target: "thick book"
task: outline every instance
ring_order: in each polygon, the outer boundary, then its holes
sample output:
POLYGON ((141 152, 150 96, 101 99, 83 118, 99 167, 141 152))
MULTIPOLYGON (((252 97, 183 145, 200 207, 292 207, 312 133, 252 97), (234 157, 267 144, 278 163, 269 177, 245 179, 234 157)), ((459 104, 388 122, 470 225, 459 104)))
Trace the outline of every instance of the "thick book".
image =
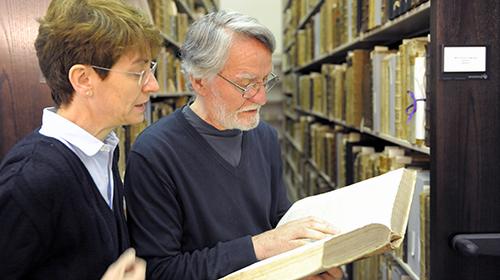
POLYGON ((305 198, 295 202, 279 223, 278 227, 287 222, 309 216, 315 216, 327 220, 339 229, 341 233, 308 244, 250 265, 223 278, 227 280, 234 279, 297 279, 322 272, 332 268, 370 256, 379 254, 400 247, 404 237, 416 180, 416 171, 402 168, 360 182, 346 187, 318 195, 305 198))

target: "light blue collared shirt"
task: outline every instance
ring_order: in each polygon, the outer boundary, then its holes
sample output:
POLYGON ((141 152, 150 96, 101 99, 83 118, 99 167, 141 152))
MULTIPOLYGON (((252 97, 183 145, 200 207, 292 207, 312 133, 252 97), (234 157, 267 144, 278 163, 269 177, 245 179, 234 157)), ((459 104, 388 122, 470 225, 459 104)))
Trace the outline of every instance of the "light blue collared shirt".
POLYGON ((95 183, 100 193, 107 204, 112 210, 113 200, 113 186, 114 186, 112 169, 113 153, 120 140, 113 131, 102 141, 98 139, 74 123, 57 114, 55 107, 48 107, 43 110, 42 125, 39 132, 43 135, 57 139, 64 144, 78 156, 89 172, 95 183))

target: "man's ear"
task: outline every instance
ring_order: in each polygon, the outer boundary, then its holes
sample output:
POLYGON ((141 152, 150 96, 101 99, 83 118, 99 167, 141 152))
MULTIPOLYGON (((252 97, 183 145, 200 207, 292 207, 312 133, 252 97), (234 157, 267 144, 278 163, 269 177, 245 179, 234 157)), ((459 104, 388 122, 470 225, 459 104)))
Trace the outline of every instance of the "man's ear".
POLYGON ((89 96, 93 95, 92 88, 91 78, 90 76, 92 71, 90 67, 80 64, 74 64, 70 69, 68 74, 68 78, 76 94, 83 94, 89 96))
POLYGON ((207 81, 204 79, 198 78, 194 78, 191 74, 189 77, 191 85, 193 89, 198 95, 202 96, 206 96, 207 94, 207 81))

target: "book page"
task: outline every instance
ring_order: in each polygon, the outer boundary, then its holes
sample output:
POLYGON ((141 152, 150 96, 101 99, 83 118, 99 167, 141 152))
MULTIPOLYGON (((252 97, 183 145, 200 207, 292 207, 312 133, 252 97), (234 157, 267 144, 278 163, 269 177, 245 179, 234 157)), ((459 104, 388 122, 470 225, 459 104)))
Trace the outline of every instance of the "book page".
POLYGON ((405 229, 414 188, 416 172, 408 170, 402 168, 334 191, 300 200, 293 205, 281 220, 278 226, 289 221, 308 216, 317 216, 330 222, 341 230, 339 234, 309 243, 305 245, 258 262, 224 277, 224 279, 252 280, 261 279, 299 279, 306 276, 316 274, 334 266, 338 266, 364 257, 382 253, 398 247, 404 235, 404 231, 394 233, 391 227, 391 217, 396 227, 405 229))
POLYGON ((322 194, 305 198, 295 202, 289 210, 280 221, 278 226, 290 221, 309 216, 316 216, 329 222, 340 230, 340 234, 345 233, 372 223, 378 223, 383 224, 390 228, 391 224, 391 219, 394 202, 404 170, 405 169, 401 168, 367 180, 342 188, 322 194))

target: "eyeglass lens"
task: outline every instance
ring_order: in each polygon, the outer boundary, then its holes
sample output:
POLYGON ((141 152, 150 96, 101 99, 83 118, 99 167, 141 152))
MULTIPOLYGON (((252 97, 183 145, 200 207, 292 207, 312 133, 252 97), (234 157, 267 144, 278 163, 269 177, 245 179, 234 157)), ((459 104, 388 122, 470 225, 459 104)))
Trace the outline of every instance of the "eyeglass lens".
POLYGON ((278 80, 277 76, 272 75, 274 76, 269 77, 265 83, 261 84, 255 84, 257 83, 248 86, 246 91, 243 96, 245 98, 250 98, 256 95, 259 90, 263 87, 264 87, 265 91, 269 91, 275 86, 278 81, 278 80))
POLYGON ((150 67, 150 69, 143 71, 142 74, 141 78, 139 81, 140 86, 143 86, 148 83, 151 77, 155 75, 155 72, 157 68, 157 63, 155 62, 151 62, 150 67))

